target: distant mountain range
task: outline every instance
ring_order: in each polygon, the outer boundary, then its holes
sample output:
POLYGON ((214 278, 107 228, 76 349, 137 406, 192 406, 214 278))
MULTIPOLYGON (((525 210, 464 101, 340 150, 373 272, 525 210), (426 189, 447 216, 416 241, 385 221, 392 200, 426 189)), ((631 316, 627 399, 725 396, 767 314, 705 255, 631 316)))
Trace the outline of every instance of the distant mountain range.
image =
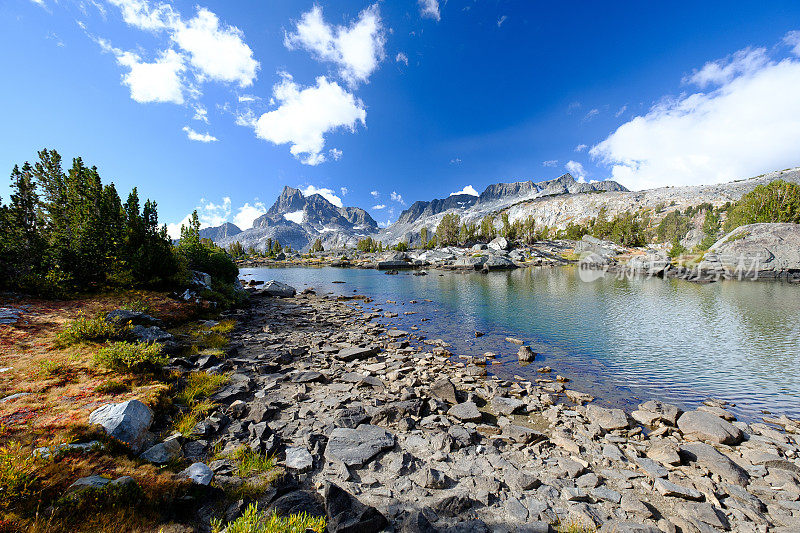
POLYGON ((744 180, 721 184, 683 187, 671 187, 631 192, 617 182, 611 180, 588 183, 576 181, 569 173, 555 179, 537 182, 529 181, 491 184, 479 195, 457 194, 446 198, 415 202, 400 214, 398 221, 386 228, 380 229, 375 221, 365 210, 355 207, 337 207, 318 193, 306 196, 298 189, 286 187, 267 213, 254 220, 252 228, 242 230, 233 224, 227 223, 217 227, 201 230, 201 236, 210 238, 223 247, 237 241, 244 246, 265 250, 269 237, 297 250, 307 250, 318 237, 326 249, 354 247, 359 239, 370 236, 388 245, 403 241, 414 243, 419 240, 420 230, 424 227, 433 232, 446 213, 457 213, 464 221, 478 223, 484 216, 507 211, 511 221, 533 215, 537 224, 563 229, 569 222, 582 222, 596 216, 603 207, 611 217, 625 210, 651 209, 657 218, 671 210, 680 209, 705 202, 720 205, 728 201, 735 201, 758 185, 778 179, 800 182, 800 169, 787 169, 744 180))
MULTIPOLYGON (((308 249, 317 238, 321 239, 325 248, 342 248, 356 245, 358 239, 377 233, 378 229, 377 223, 365 210, 355 207, 338 207, 319 194, 305 195, 299 190, 286 186, 276 201, 265 214, 255 219, 251 228, 238 232, 231 231, 214 239, 222 247, 238 241, 246 248, 253 247, 260 250, 265 250, 269 239, 277 240, 284 246, 288 245, 297 250, 308 249)), ((219 228, 206 228, 214 231, 219 228)))

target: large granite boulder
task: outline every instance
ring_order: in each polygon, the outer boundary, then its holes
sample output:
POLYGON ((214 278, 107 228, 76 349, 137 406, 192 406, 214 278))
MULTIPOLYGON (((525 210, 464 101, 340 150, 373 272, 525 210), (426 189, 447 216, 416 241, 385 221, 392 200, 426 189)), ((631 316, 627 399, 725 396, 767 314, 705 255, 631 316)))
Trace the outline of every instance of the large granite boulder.
POLYGON ((335 428, 331 433, 325 451, 325 458, 338 461, 349 467, 359 467, 367 463, 379 453, 384 450, 393 448, 395 444, 395 437, 383 428, 367 424, 361 424, 356 429, 346 428, 335 428))
POLYGON ((722 237, 710 248, 705 260, 699 265, 703 269, 717 269, 722 266, 731 276, 737 276, 740 270, 744 278, 756 275, 760 277, 779 277, 788 272, 800 269, 800 224, 788 223, 758 223, 739 227, 722 237))
POLYGON ((677 422, 678 427, 685 437, 690 440, 697 440, 715 444, 736 445, 743 441, 743 435, 742 431, 730 423, 711 413, 698 410, 687 412, 681 415, 677 422))
POLYGON ((107 404, 93 411, 89 417, 89 423, 101 425, 106 433, 113 438, 123 443, 136 453, 140 451, 147 439, 149 429, 153 421, 153 414, 149 407, 138 400, 129 400, 118 404, 107 404))
POLYGON ((389 524, 386 518, 374 507, 363 504, 353 496, 335 484, 327 483, 323 491, 325 503, 325 509, 328 521, 327 530, 333 533, 377 533, 384 530, 389 524))
POLYGON ((288 298, 296 295, 296 289, 290 285, 274 280, 270 280, 263 285, 261 292, 273 297, 277 297, 288 298))
POLYGON ((611 409, 605 408, 595 405, 588 405, 586 414, 590 421, 595 423, 604 430, 610 431, 618 429, 624 429, 629 427, 630 423, 626 414, 622 409, 611 409))

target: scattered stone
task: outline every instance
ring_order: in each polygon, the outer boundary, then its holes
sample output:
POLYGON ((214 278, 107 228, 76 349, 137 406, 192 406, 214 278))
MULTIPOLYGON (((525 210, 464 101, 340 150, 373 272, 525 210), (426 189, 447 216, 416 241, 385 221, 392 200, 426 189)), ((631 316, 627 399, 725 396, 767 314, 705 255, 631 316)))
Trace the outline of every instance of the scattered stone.
POLYGON ((688 460, 696 462, 730 483, 734 483, 741 486, 746 486, 749 481, 749 475, 745 470, 731 459, 718 451, 708 444, 699 443, 688 443, 681 446, 680 453, 688 458, 688 460))
POLYGON ((195 462, 187 468, 179 473, 177 476, 187 478, 197 485, 208 486, 211 482, 214 476, 214 471, 205 464, 201 462, 195 462))
POLYGON ((654 481, 654 489, 662 495, 665 496, 676 497, 691 500, 702 500, 704 495, 695 489, 678 485, 667 480, 659 478, 654 481))
POLYGON ((627 415, 620 409, 609 409, 594 405, 587 406, 587 416, 589 420, 595 423, 603 429, 609 431, 619 429, 624 429, 628 428, 630 424, 627 415))
POLYGON ((681 415, 677 422, 678 427, 686 438, 692 440, 699 440, 714 444, 738 445, 743 439, 743 434, 741 430, 730 423, 713 414, 702 411, 690 411, 681 415))
POLYGON ((134 453, 138 453, 145 442, 148 431, 153 421, 153 414, 149 407, 138 400, 130 400, 117 404, 107 404, 93 411, 89 417, 89 423, 101 425, 108 435, 129 447, 134 453))
POLYGON ((305 472, 313 467, 313 458, 306 448, 300 447, 287 447, 285 453, 286 455, 285 464, 287 468, 301 472, 305 472))
POLYGON ((335 356, 338 359, 345 362, 363 359, 371 357, 375 355, 378 351, 373 347, 352 347, 340 350, 335 356))
POLYGON ((396 437, 384 429, 374 425, 362 424, 355 429, 345 428, 336 428, 331 432, 325 452, 326 458, 339 461, 350 467, 364 465, 382 451, 394 447, 396 437))
POLYGON ((269 296, 283 298, 290 298, 295 296, 297 291, 294 287, 275 280, 270 280, 263 285, 261 292, 269 296))
POLYGON ((527 346, 520 346, 518 353, 518 360, 521 362, 532 362, 535 358, 535 354, 531 348, 527 346))
POLYGON ((466 422, 475 422, 481 420, 482 416, 475 403, 470 401, 462 403, 453 406, 448 410, 447 414, 466 422))
POLYGON ((327 529, 333 533, 337 532, 350 533, 377 533, 384 530, 388 523, 387 518, 374 507, 365 505, 343 489, 332 483, 327 483, 324 489, 325 510, 327 515, 328 521, 327 529))
POLYGON ((433 396, 451 404, 458 404, 458 399, 456 390, 452 382, 447 378, 441 378, 433 383, 430 388, 430 391, 433 396))
POLYGON ((155 464, 166 464, 177 460, 183 457, 183 451, 178 439, 173 437, 166 440, 151 447, 141 454, 140 458, 155 464))
POLYGON ((519 411, 525 406, 524 402, 518 399, 499 396, 495 396, 491 401, 492 409, 498 414, 505 415, 507 416, 519 411))

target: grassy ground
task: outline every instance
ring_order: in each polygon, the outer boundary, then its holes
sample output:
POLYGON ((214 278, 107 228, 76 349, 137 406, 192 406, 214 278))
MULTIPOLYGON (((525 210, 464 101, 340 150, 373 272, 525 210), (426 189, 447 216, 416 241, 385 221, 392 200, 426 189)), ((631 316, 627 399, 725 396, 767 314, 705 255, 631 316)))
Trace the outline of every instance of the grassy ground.
MULTIPOLYGON (((145 371, 142 366, 108 364, 108 355, 130 347, 120 347, 107 342, 64 342, 63 332, 81 316, 93 317, 118 308, 142 310, 170 324, 192 329, 184 323, 204 312, 192 304, 178 302, 156 292, 125 292, 87 296, 67 301, 0 297, 0 307, 9 306, 25 310, 15 326, 0 326, 0 394, 0 398, 21 393, 26 395, 0 403, 0 531, 158 531, 163 524, 163 512, 178 495, 185 494, 189 487, 173 475, 176 469, 160 468, 131 457, 117 445, 107 442, 103 450, 77 452, 46 459, 33 457, 32 450, 68 442, 107 441, 88 426, 88 413, 104 404, 137 398, 152 407, 160 418, 171 417, 173 396, 183 392, 180 377, 153 369, 145 371), (63 500, 64 491, 75 479, 95 474, 116 478, 127 474, 135 479, 141 491, 135 495, 126 494, 123 506, 108 494, 100 494, 79 505, 63 500)), ((147 357, 156 362, 152 353, 133 348, 131 353, 123 351, 125 357, 147 357)), ((214 345, 222 346, 232 326, 215 333, 214 345)))

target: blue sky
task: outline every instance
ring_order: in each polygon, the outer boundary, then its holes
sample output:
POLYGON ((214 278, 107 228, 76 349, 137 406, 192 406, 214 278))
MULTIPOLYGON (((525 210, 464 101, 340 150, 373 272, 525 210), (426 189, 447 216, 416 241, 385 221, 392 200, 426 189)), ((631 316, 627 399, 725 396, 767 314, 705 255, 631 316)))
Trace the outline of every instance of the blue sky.
MULTIPOLYGON (((280 1, 16 0, 0 3, 0 98, 5 126, 0 134, 0 166, 10 172, 13 165, 33 158, 40 147, 56 148, 67 159, 80 155, 122 192, 138 185, 141 195, 158 200, 161 221, 175 225, 197 206, 206 225, 231 220, 245 227, 271 204, 284 185, 324 192, 333 201, 366 208, 381 224, 395 220, 406 204, 500 181, 551 179, 569 170, 581 180, 614 178, 631 188, 718 182, 800 164, 800 6, 797 2, 573 2, 545 3, 474 0, 315 3, 302 0, 280 1)), ((8 181, 2 181, 0 196, 8 199, 8 181)))

